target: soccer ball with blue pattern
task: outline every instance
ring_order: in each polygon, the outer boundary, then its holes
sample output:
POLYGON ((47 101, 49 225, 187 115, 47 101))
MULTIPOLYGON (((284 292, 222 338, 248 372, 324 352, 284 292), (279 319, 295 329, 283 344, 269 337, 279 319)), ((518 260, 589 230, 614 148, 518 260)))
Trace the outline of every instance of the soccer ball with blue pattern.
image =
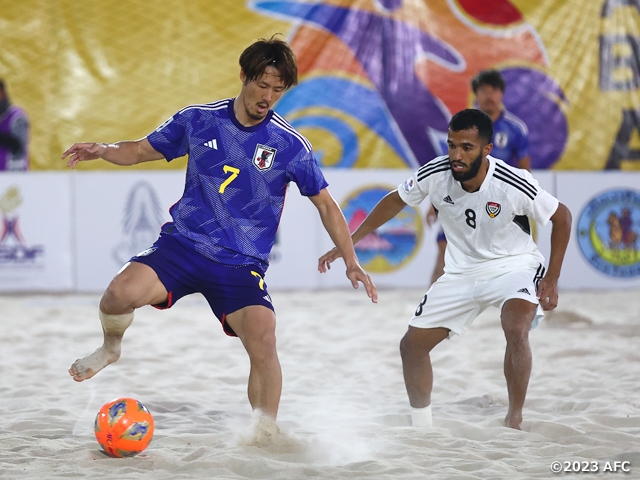
POLYGON ((96 417, 94 429, 96 438, 101 447, 109 456, 121 458, 134 456, 146 449, 152 439, 154 431, 154 423, 152 415, 142 403, 132 398, 118 398, 109 402, 102 407, 96 417))

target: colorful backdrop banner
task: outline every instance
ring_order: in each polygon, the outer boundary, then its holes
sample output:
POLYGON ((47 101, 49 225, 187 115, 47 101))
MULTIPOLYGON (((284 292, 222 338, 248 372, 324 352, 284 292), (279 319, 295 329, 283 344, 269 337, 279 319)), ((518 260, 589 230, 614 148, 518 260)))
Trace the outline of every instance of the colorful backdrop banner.
MULTIPOLYGON (((569 170, 640 170, 640 0, 394 0, 184 1, 174 0, 71 1, 24 0, 4 3, 0 13, 0 76, 6 79, 13 101, 28 110, 32 125, 31 161, 34 169, 64 169, 60 153, 74 141, 113 141, 143 137, 183 106, 236 95, 240 89, 238 56, 251 41, 280 32, 290 41, 300 61, 300 84, 284 95, 275 108, 312 141, 323 166, 351 168, 415 168, 445 151, 447 123, 454 112, 475 105, 469 81, 480 69, 499 69, 507 80, 504 105, 528 124, 533 168, 569 170)), ((135 168, 182 168, 185 162, 152 162, 135 168)), ((83 169, 117 168, 102 162, 81 165, 83 169)))

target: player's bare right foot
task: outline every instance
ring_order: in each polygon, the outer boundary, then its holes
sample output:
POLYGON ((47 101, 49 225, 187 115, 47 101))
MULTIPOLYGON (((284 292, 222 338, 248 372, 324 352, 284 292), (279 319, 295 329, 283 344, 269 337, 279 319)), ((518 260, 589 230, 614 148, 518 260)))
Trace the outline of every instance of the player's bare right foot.
POLYGON ((120 349, 107 349, 104 345, 89 356, 79 359, 74 362, 69 370, 69 373, 75 381, 80 382, 90 378, 108 365, 117 361, 120 357, 120 349))
POLYGON ((509 412, 505 418, 504 423, 507 427, 519 430, 521 430, 522 417, 522 413, 516 413, 512 414, 509 412))

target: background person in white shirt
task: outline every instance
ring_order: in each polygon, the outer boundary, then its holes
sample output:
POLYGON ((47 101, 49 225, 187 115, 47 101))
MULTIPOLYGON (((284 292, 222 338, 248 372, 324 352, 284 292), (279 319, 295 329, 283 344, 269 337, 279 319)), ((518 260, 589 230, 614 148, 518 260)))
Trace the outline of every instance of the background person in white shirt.
MULTIPOLYGON (((510 406, 504 422, 508 426, 519 430, 522 420, 522 411, 532 367, 532 357, 528 337, 529 330, 535 327, 543 315, 542 310, 551 310, 557 306, 558 296, 557 284, 571 229, 571 214, 565 206, 543 189, 528 171, 512 167, 491 156, 493 129, 491 118, 478 109, 466 109, 453 116, 448 128, 448 155, 437 158, 421 167, 405 182, 379 202, 352 236, 354 244, 394 217, 407 205, 418 205, 428 196, 439 213, 439 218, 449 243, 446 253, 444 275, 428 290, 410 321, 408 329, 400 344, 404 378, 412 411, 413 426, 431 425, 431 395, 433 379, 430 351, 443 340, 454 334, 462 335, 477 316, 490 305, 501 309, 501 322, 507 342, 504 365, 510 406), (551 249, 548 269, 545 276, 544 259, 531 236, 529 216, 542 225, 552 222, 551 249)), ((319 269, 324 272, 339 255, 335 249, 319 258, 319 269)))

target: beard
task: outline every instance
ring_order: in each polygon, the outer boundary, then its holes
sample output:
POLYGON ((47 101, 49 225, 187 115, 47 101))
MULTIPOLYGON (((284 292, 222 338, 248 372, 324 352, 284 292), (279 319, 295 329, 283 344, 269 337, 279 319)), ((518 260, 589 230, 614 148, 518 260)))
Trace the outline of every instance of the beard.
POLYGON ((269 111, 268 107, 264 114, 257 112, 259 111, 253 112, 251 111, 251 107, 249 104, 245 104, 244 108, 245 110, 246 115, 250 118, 257 121, 263 120, 267 115, 269 111))
POLYGON ((481 152, 477 158, 470 164, 468 171, 464 172, 457 172, 452 169, 451 171, 453 176, 456 181, 462 182, 470 180, 476 177, 479 171, 482 164, 483 156, 481 152))
POLYGON ((262 120, 266 117, 266 113, 264 114, 250 112, 252 111, 248 108, 246 108, 245 111, 248 117, 254 120, 262 120))

